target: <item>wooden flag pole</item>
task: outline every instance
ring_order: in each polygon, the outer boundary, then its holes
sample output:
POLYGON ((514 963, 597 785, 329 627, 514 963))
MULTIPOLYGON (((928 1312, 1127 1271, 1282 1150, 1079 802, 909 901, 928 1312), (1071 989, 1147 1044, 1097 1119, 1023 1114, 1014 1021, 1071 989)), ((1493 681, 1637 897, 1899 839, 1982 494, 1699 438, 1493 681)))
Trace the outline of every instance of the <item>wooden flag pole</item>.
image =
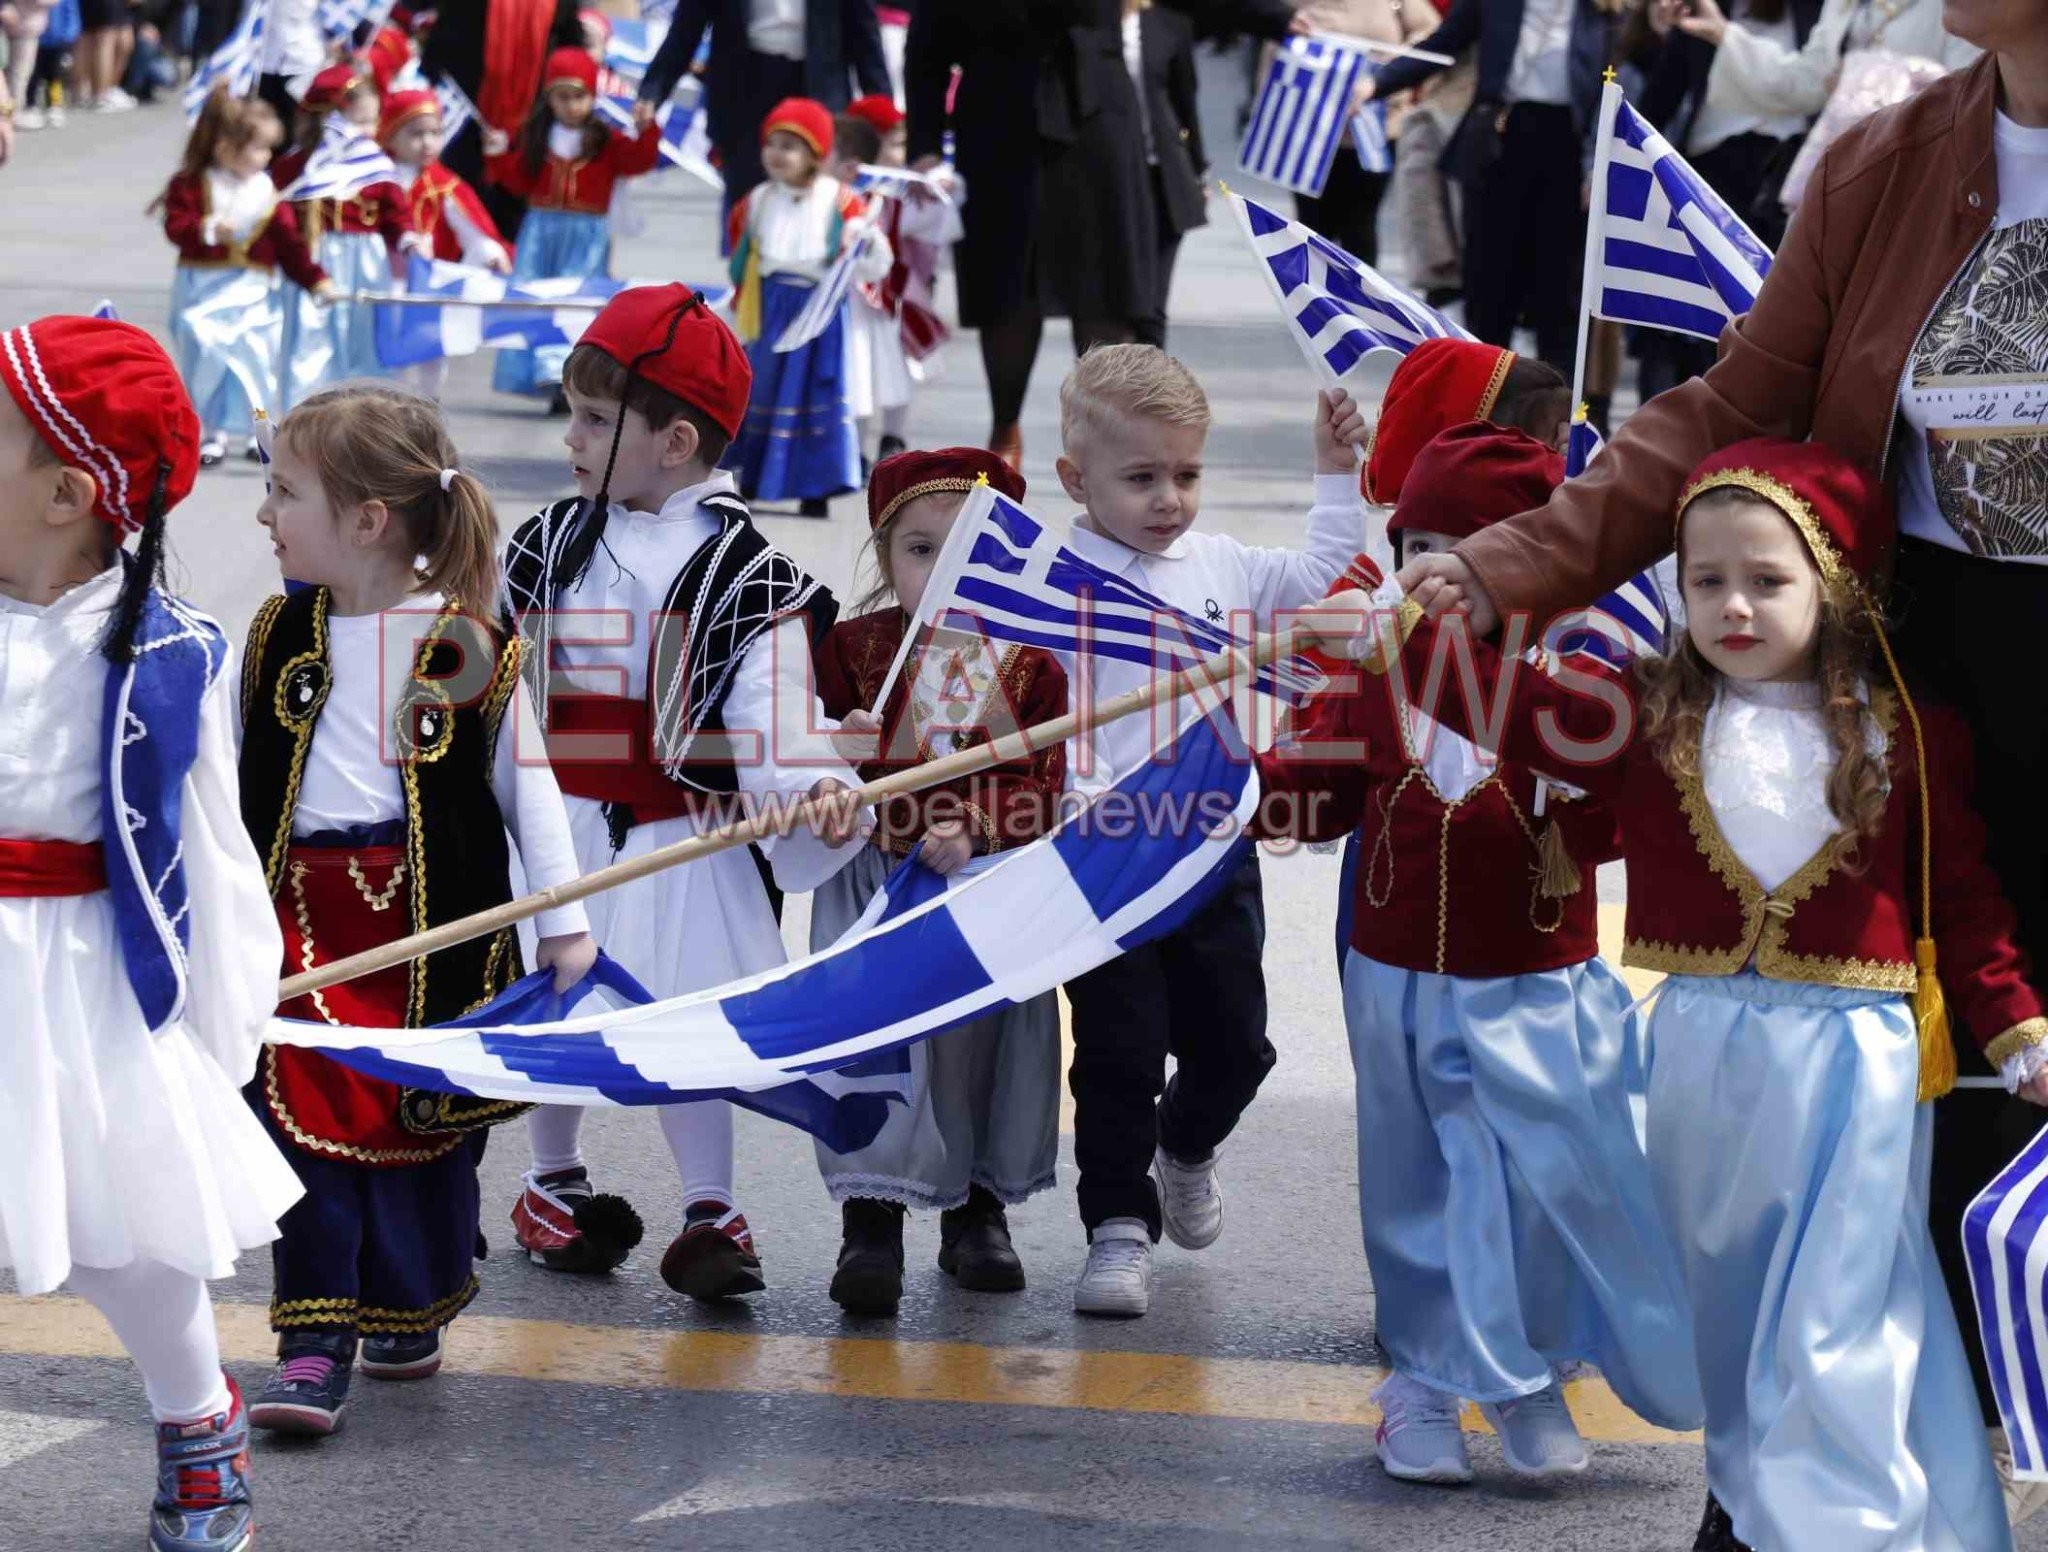
MULTIPOLYGON (((830 797, 805 799, 779 814, 760 813, 504 904, 285 979, 278 988, 280 1002, 393 967, 615 887, 726 850, 806 826, 848 800, 845 793, 830 797)), ((1095 706, 1088 714, 1074 712, 850 789, 852 798, 863 808, 1006 763, 1137 713, 1204 691, 1224 689, 1296 649, 1296 636, 1309 634, 1308 626, 1296 624, 1281 632, 1259 635, 1252 644, 1221 653, 1095 706)))

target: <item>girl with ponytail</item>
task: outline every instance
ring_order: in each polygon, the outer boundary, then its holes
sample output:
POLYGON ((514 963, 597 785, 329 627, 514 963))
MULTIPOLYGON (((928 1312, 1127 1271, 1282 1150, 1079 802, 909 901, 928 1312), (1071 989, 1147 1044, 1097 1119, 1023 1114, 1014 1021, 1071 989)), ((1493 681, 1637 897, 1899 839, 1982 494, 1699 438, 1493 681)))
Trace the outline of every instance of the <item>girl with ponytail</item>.
MULTIPOLYGON (((533 888, 567 881, 578 873, 567 818, 519 672, 521 644, 502 611, 490 495, 460 462, 436 403, 374 382, 318 392, 286 416, 277 433, 269 495, 259 512, 286 578, 304 586, 269 600, 252 623, 241 676, 243 819, 264 861, 290 973, 313 967, 511 899, 510 841, 533 888)), ((271 1319, 279 1335, 279 1367, 250 1411, 256 1427, 319 1436, 338 1426, 360 1342, 362 1372, 374 1379, 421 1379, 439 1369, 444 1329, 478 1291, 470 1263, 478 1235, 477 1153, 466 1134, 519 1114, 525 1107, 411 1090, 357 1074, 311 1051, 267 1047, 249 1094, 298 1172, 307 1195, 280 1224, 271 1319)), ((521 974, 520 943, 510 930, 283 1004, 281 1016, 388 1028, 443 1023, 483 1003, 521 974)), ((535 959, 565 988, 582 978, 597 956, 581 906, 540 915, 535 959)))

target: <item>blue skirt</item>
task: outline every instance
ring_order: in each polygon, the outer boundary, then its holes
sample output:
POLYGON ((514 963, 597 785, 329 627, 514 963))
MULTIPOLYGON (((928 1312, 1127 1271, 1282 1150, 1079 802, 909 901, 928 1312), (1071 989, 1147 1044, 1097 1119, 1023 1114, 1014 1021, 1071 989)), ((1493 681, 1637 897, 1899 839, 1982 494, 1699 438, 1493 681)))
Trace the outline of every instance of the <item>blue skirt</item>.
MULTIPOLYGON (((287 284, 283 335, 286 366, 282 408, 288 409, 320 389, 349 379, 386 376, 376 349, 373 305, 340 301, 322 308, 306 290, 287 284)), ((321 236, 316 258, 339 292, 391 290, 392 273, 387 246, 379 235, 329 232, 321 236)))
POLYGON ((253 411, 277 405, 284 311, 277 277, 262 269, 178 265, 174 272, 169 318, 172 353, 204 430, 211 433, 246 436, 254 431, 253 411))
POLYGON ((749 408, 740 433, 724 463, 736 473, 742 495, 749 500, 775 501, 821 499, 859 488, 862 482, 858 436, 846 399, 846 309, 811 343, 785 354, 773 351, 773 343, 803 309, 814 289, 811 283, 779 274, 763 279, 761 337, 748 348, 754 375, 749 408))
MULTIPOLYGON (((550 279, 596 279, 609 277, 611 246, 609 222, 607 216, 546 209, 530 211, 519 229, 512 276, 514 282, 550 279)), ((498 350, 493 371, 493 389, 505 393, 550 395, 559 384, 571 346, 551 345, 542 347, 498 350)))
POLYGON ((1776 981, 1748 973, 1722 978, 1670 977, 1650 1023, 1655 1052, 1649 1089, 1648 1146, 1657 1191, 1686 1267, 1705 1402, 1708 1480, 1744 1542, 1768 1549, 1825 1548, 1830 1552, 2003 1552, 2013 1546, 1974 1388, 1926 1222, 1933 1108, 1915 1103, 1919 1048, 1912 1011, 1901 995, 1776 981))
POLYGON ((1377 1303, 1377 1333, 1395 1368, 1413 1380, 1466 1399, 1501 1403, 1553 1384, 1557 1366, 1573 1358, 1595 1363, 1625 1403, 1653 1424, 1677 1430, 1697 1427, 1703 1410, 1691 1360, 1692 1332, 1679 1261, 1656 1207, 1634 1117, 1643 1082, 1639 1029, 1625 985, 1603 961, 1505 978, 1462 978, 1393 968, 1353 951, 1344 972, 1346 1021, 1356 1078, 1361 1220, 1377 1303))

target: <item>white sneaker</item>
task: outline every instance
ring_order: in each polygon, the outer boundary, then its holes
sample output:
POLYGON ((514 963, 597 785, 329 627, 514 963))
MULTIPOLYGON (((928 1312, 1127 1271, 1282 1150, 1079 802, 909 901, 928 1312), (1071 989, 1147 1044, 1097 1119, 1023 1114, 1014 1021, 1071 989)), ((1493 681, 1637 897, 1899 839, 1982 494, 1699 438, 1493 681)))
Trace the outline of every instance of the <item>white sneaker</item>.
POLYGON ((138 100, 117 85, 110 87, 94 104, 96 111, 114 113, 132 111, 138 107, 138 100))
POLYGON ((1375 1435, 1378 1459, 1385 1473, 1399 1480, 1444 1485, 1469 1484, 1473 1475, 1460 1422, 1460 1403, 1456 1398, 1395 1373, 1373 1396, 1383 1413, 1375 1435))
POLYGON ((15 126, 18 130, 31 131, 43 129, 50 121, 44 110, 31 106, 23 106, 17 112, 14 119, 15 126))
POLYGON ((1987 1430, 1989 1447, 2002 1487, 2009 1523, 2016 1528, 2048 1506, 2048 1483, 2014 1480, 2011 1446, 2002 1427, 1994 1426, 1987 1430))
POLYGON ((48 127, 53 129, 63 127, 68 121, 67 109, 60 104, 52 104, 46 112, 45 119, 48 127))
POLYGON ((199 452, 199 460, 202 467, 212 467, 218 465, 226 457, 227 443, 225 436, 219 433, 208 433, 201 442, 199 452))
POLYGON ((1153 1173, 1158 1185, 1164 1232, 1177 1246, 1192 1250, 1206 1248, 1219 1238, 1223 1224, 1223 1198, 1216 1170, 1218 1151, 1213 1151, 1203 1160, 1194 1163, 1176 1160, 1162 1148, 1156 1151, 1153 1173))
POLYGON ((1152 1274, 1152 1244, 1147 1226, 1138 1219, 1116 1218, 1099 1225, 1092 1233, 1086 1265, 1075 1288, 1074 1307, 1079 1314, 1130 1317, 1144 1316, 1149 1307, 1149 1291, 1152 1274))
POLYGON ((1498 1434, 1504 1459, 1512 1471, 1523 1476, 1541 1478, 1574 1475, 1584 1471, 1589 1464, 1587 1451, 1557 1384, 1553 1383, 1540 1392, 1508 1402, 1481 1405, 1482 1413, 1498 1434))

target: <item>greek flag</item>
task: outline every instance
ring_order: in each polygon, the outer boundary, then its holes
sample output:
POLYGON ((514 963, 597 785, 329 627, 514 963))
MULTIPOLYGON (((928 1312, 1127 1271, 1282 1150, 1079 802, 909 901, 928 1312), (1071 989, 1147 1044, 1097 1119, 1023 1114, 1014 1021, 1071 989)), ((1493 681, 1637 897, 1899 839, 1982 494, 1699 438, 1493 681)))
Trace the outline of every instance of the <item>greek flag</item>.
POLYGON ((443 145, 452 144, 465 128, 479 118, 474 104, 453 77, 444 75, 434 86, 443 128, 443 145))
POLYGON ((951 203, 951 197, 943 180, 934 172, 919 172, 906 168, 859 164, 851 181, 851 187, 856 193, 885 198, 905 198, 915 189, 923 189, 942 202, 951 203))
POLYGON ((1238 160, 1243 171, 1310 196, 1320 195, 1348 122, 1355 86, 1371 68, 1367 55, 1324 38, 1297 38, 1275 53, 1251 109, 1238 160))
POLYGON ((232 96, 243 97, 254 93, 260 72, 261 45, 268 16, 269 0, 248 0, 233 32, 195 70, 182 95, 182 104, 188 123, 197 119, 206 99, 216 85, 225 82, 232 96))
POLYGON ((656 22, 646 20, 643 12, 643 19, 611 18, 612 33, 604 57, 604 64, 612 71, 637 83, 644 77, 667 32, 667 20, 656 22))
MULTIPOLYGON (((701 94, 694 86, 679 92, 677 100, 661 105, 654 116, 661 133, 660 155, 665 163, 685 170, 715 188, 723 190, 723 177, 709 162, 710 145, 701 94)), ((634 98, 611 96, 597 99, 597 112, 615 129, 630 134, 638 133, 634 123, 634 98)))
POLYGON ((1368 352, 1387 349, 1401 355, 1426 338, 1472 339, 1469 333, 1442 314, 1401 290, 1372 268, 1308 228, 1232 191, 1226 191, 1273 295, 1312 368, 1335 382, 1345 376, 1368 352))
POLYGON ((95 319, 113 321, 119 321, 119 315, 114 303, 111 299, 102 299, 92 310, 89 316, 95 319))
POLYGON ((819 338, 840 314, 854 282, 855 270, 866 254, 873 239, 872 230, 863 230, 813 290, 802 309, 784 330, 772 347, 776 353, 792 352, 819 338))
MULTIPOLYGON (((892 874, 859 923, 831 947, 771 971, 684 997, 564 1016, 547 1004, 545 975, 530 977, 506 995, 516 1017, 490 1007, 452 1025, 412 1030, 351 1028, 273 1019, 265 1038, 321 1050, 352 1067, 411 1086, 506 1099, 592 1106, 660 1104, 717 1096, 789 1120, 845 1152, 873 1140, 891 1095, 902 1096, 905 1047, 971 1019, 1026 1001, 1179 925, 1231 875, 1249 843, 1241 834, 1260 798, 1256 770, 1232 729, 1196 716, 1177 741, 1172 758, 1148 762, 1090 801, 1069 811, 1053 832, 949 883, 910 861, 892 874)), ((617 977, 609 971, 598 983, 617 993, 617 977)))
POLYGON ((393 0, 318 0, 315 10, 316 23, 324 36, 332 40, 345 40, 355 36, 358 28, 367 22, 371 24, 371 34, 381 27, 392 9, 393 0))
MULTIPOLYGON (((1671 624, 1654 568, 1638 574, 1587 608, 1559 618, 1546 631, 1545 646, 1561 655, 1588 653, 1617 668, 1636 656, 1661 652, 1671 624)), ((1566 478, 1579 475, 1604 444, 1597 429, 1580 411, 1571 424, 1566 461, 1566 478)))
POLYGON ((1623 98, 1619 85, 1611 82, 1605 87, 1595 156, 1584 285, 1584 307, 1592 316, 1717 339, 1724 325, 1753 306, 1773 255, 1678 153, 1623 98))
POLYGON ((1394 167, 1393 150, 1387 131, 1385 102, 1375 99, 1364 106, 1352 119, 1351 128, 1355 149, 1364 171, 1382 175, 1391 174, 1394 167))
POLYGON ((2048 1382, 2044 1382, 2044 1353, 2048 1353, 2048 1238, 2041 1231, 2048 1214, 2048 1129, 2044 1129, 1972 1202, 1963 1219, 1963 1246, 1987 1365, 2013 1458, 2013 1476, 2021 1481, 2048 1481, 2048 1382))
POLYGON ((336 115, 329 118, 320 144, 313 152, 300 176, 280 192, 279 199, 295 201, 346 198, 375 183, 397 180, 396 166, 371 137, 336 115))

